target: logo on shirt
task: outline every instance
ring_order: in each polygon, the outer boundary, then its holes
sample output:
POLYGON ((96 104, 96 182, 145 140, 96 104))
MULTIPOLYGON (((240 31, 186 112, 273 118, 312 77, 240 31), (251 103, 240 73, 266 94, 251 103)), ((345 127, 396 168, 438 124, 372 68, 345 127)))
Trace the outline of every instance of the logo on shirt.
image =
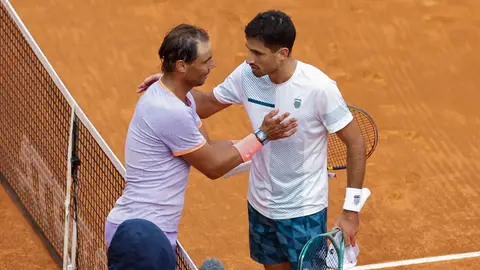
POLYGON ((302 100, 299 98, 295 98, 294 101, 294 107, 298 109, 301 105, 302 100))

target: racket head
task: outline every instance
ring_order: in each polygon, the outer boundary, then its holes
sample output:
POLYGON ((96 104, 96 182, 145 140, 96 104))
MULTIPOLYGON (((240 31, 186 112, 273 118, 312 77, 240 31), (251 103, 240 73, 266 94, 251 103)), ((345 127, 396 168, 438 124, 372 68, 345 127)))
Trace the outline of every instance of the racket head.
MULTIPOLYGON (((357 107, 352 106, 348 106, 349 109, 357 123, 365 143, 366 153, 366 158, 368 158, 372 155, 375 150, 378 143, 378 132, 377 127, 372 117, 368 113, 361 109, 357 107)), ((327 152, 328 150, 328 170, 341 170, 347 168, 347 150, 345 145, 335 132, 331 134, 329 134, 327 152)))
POLYGON ((309 240, 304 246, 299 257, 298 270, 312 270, 343 269, 344 251, 344 241, 342 233, 336 240, 335 238, 336 234, 341 231, 338 228, 326 233, 318 235, 309 240))

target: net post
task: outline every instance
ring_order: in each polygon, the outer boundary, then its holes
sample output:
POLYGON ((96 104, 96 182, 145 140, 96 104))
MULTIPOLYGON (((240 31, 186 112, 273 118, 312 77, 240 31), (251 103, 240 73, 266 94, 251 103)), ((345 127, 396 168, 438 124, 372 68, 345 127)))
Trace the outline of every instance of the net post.
POLYGON ((76 256, 77 238, 77 224, 75 220, 73 220, 72 223, 72 243, 71 258, 71 262, 69 270, 75 270, 76 268, 76 256))
POLYGON ((65 226, 64 235, 63 258, 63 270, 67 270, 68 265, 69 261, 68 259, 69 235, 69 228, 70 214, 69 212, 71 195, 72 177, 72 166, 71 166, 73 150, 73 137, 75 114, 75 106, 72 106, 71 110, 72 109, 70 122, 69 137, 67 159, 67 183, 66 187, 65 208, 65 226))
POLYGON ((78 168, 81 163, 78 154, 77 144, 78 138, 78 122, 77 124, 78 119, 75 113, 75 118, 73 122, 72 157, 70 165, 72 169, 72 178, 73 200, 73 215, 72 226, 71 259, 71 270, 76 270, 77 242, 77 217, 78 219, 77 212, 77 203, 78 177, 77 179, 78 168))

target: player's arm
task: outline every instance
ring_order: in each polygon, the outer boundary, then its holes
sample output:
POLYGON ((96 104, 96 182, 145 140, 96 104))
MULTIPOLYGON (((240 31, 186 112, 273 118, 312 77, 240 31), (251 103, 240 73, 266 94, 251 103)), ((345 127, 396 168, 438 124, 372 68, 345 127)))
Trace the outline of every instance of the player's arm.
POLYGON ((219 145, 230 146, 236 142, 238 141, 226 140, 210 140, 208 133, 204 125, 202 123, 202 125, 199 129, 200 132, 209 144, 214 145, 219 145))
MULTIPOLYGON (((202 173, 211 179, 217 179, 242 163, 247 161, 258 151, 262 148, 262 144, 255 134, 251 133, 243 139, 234 144, 227 141, 220 141, 215 143, 203 141, 199 146, 186 153, 179 153, 185 161, 194 167, 202 173)), ((277 109, 265 116, 264 121, 259 129, 266 133, 267 140, 275 140, 288 137, 295 133, 297 124, 294 118, 285 120, 289 113, 283 114, 276 118, 273 117, 278 113, 277 109)))
MULTIPOLYGON (((196 106, 196 111, 200 118, 204 119, 230 106, 232 103, 223 103, 219 102, 212 91, 204 92, 194 89, 190 91, 195 100, 196 106)), ((147 90, 149 86, 161 78, 162 73, 157 73, 150 76, 144 79, 142 83, 138 85, 136 92, 141 93, 147 90)))
POLYGON ((359 128, 354 118, 352 121, 343 128, 336 132, 336 133, 346 146, 347 150, 347 188, 362 189, 364 179, 366 163, 366 157, 364 140, 359 128))
MULTIPOLYGON (((182 156, 185 161, 194 167, 204 175, 213 180, 218 178, 225 174, 232 169, 244 162, 240 153, 232 144, 215 144, 205 143, 201 148, 182 156)), ((250 137, 244 139, 256 153, 261 147, 260 142, 254 137, 250 137)))
POLYGON ((354 119, 343 128, 336 132, 337 136, 345 143, 347 150, 347 185, 342 215, 340 217, 337 221, 337 225, 341 228, 344 234, 347 245, 356 245, 355 240, 359 225, 359 201, 361 200, 364 177, 365 173, 366 159, 364 141, 355 119, 354 119))
MULTIPOLYGON (((211 91, 205 92, 193 89, 190 91, 195 100, 197 114, 203 119, 207 118, 216 113, 228 107, 233 104, 242 104, 243 99, 243 95, 241 79, 242 73, 242 65, 239 65, 223 82, 211 91)), ((138 93, 144 92, 153 83, 161 78, 162 73, 157 73, 145 78, 143 82, 138 85, 137 92, 138 93)))
POLYGON ((355 236, 359 227, 359 205, 355 203, 360 201, 362 191, 365 169, 365 149, 364 142, 358 127, 341 94, 335 82, 332 81, 325 84, 318 97, 317 104, 317 116, 327 129, 329 133, 336 133, 346 146, 347 150, 347 183, 346 194, 342 213, 336 222, 336 226, 340 227, 345 237, 345 241, 347 245, 355 245, 355 236))
POLYGON ((224 104, 218 101, 213 92, 214 91, 204 92, 197 90, 193 89, 190 91, 195 100, 196 106, 196 111, 202 120, 203 119, 207 118, 216 113, 230 106, 232 104, 224 104))
POLYGON ((330 81, 324 85, 323 90, 319 96, 317 111, 317 115, 327 129, 329 133, 336 133, 338 136, 346 146, 347 150, 347 189, 349 188, 358 189, 357 192, 361 191, 363 184, 366 160, 364 141, 358 126, 334 81, 330 81))
POLYGON ((242 63, 230 74, 225 79, 222 83, 215 87, 212 91, 204 92, 196 90, 190 90, 195 100, 197 114, 203 119, 207 118, 216 113, 228 107, 233 104, 242 104, 244 98, 242 82, 242 72, 244 63, 242 63))

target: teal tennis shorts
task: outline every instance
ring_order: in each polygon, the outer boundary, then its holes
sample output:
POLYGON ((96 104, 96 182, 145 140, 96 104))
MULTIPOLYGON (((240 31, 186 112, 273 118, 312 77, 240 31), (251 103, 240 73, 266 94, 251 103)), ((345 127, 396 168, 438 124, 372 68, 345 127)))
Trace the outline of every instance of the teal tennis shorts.
POLYGON ((304 245, 313 237, 319 234, 326 232, 327 220, 327 208, 314 214, 290 219, 273 220, 266 217, 261 214, 248 203, 249 229, 249 235, 250 255, 253 260, 262 264, 276 264, 284 262, 290 262, 293 270, 297 270, 298 260, 299 256, 304 245))

